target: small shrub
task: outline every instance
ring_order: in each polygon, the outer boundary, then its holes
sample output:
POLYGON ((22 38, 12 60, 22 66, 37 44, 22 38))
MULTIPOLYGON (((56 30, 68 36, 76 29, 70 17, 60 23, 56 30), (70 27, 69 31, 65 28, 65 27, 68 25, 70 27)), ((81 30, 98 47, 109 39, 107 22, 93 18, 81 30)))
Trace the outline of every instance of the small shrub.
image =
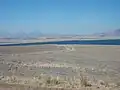
POLYGON ((81 86, 89 87, 93 86, 89 83, 88 82, 88 81, 86 77, 81 74, 80 75, 81 86))
POLYGON ((48 77, 46 81, 46 84, 51 84, 51 77, 48 77))
POLYGON ((117 82, 116 84, 119 88, 120 86, 120 82, 117 82))
POLYGON ((48 77, 46 81, 46 84, 49 84, 56 85, 60 84, 60 80, 59 80, 55 78, 48 77))
POLYGON ((99 84, 105 86, 105 87, 109 87, 109 85, 107 81, 106 82, 102 80, 101 81, 100 79, 99 84))
POLYGON ((56 85, 60 84, 60 81, 56 79, 53 79, 53 83, 56 85))

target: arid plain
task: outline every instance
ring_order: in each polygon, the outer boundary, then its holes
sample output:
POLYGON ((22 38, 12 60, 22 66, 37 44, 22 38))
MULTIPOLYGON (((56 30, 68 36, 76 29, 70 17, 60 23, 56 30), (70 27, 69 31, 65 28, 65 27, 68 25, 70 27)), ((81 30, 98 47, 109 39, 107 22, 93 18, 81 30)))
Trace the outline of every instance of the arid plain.
POLYGON ((65 90, 63 89, 70 90, 76 89, 81 90, 120 90, 120 46, 94 45, 41 45, 37 46, 1 46, 0 49, 0 90, 18 90, 19 87, 19 90, 49 90, 46 88, 58 89, 65 90))

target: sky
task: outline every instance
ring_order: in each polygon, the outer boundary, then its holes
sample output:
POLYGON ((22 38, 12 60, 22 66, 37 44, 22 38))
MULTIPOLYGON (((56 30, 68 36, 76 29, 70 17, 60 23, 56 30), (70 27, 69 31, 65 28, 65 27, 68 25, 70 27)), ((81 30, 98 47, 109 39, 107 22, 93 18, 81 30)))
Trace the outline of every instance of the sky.
POLYGON ((120 0, 0 0, 0 35, 10 33, 19 33, 24 32, 26 33, 31 32, 38 33, 40 32, 46 34, 56 34, 54 35, 61 34, 89 34, 101 32, 118 29, 120 28, 120 0))

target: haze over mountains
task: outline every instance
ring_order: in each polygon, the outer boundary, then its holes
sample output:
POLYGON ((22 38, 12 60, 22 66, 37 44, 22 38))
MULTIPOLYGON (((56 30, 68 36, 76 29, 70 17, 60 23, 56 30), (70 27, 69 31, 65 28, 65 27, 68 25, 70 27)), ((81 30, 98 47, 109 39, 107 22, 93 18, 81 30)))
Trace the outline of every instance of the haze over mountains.
MULTIPOLYGON (((43 36, 48 36, 44 34, 39 31, 35 32, 35 31, 30 32, 26 32, 20 31, 12 33, 11 32, 7 32, 3 31, 4 32, 0 33, 0 38, 15 38, 26 39, 27 37, 27 39, 31 38, 35 38, 43 36)), ((109 36, 107 37, 111 36, 116 37, 120 36, 120 29, 116 29, 116 30, 106 32, 98 33, 93 34, 94 37, 94 35, 97 36, 105 37, 109 36)), ((58 36, 63 36, 61 35, 60 35, 58 36)))

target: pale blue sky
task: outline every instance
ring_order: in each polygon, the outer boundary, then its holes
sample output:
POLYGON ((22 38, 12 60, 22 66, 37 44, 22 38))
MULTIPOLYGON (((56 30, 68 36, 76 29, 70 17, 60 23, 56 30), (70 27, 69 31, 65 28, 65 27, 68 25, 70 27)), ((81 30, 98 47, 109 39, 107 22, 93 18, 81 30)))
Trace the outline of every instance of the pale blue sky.
POLYGON ((47 34, 89 34, 99 32, 107 31, 116 29, 120 28, 120 0, 0 0, 0 34, 8 32, 14 33, 19 32, 41 32, 47 34))

